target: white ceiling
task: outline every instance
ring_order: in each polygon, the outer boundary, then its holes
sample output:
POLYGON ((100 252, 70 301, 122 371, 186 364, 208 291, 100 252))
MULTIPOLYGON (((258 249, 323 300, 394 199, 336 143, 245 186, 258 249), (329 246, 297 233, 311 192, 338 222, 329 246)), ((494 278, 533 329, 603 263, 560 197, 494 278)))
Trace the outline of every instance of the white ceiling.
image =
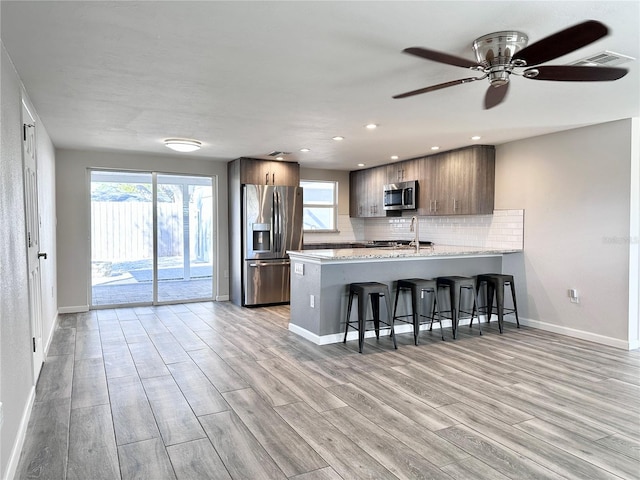
POLYGON ((63 148, 171 154, 161 143, 165 137, 187 137, 202 140, 203 149, 190 155, 224 162, 242 156, 261 157, 274 150, 292 152, 286 157, 307 167, 353 170, 359 162, 371 166, 389 162, 392 154, 404 159, 428 153, 434 144, 445 150, 472 144, 471 135, 482 135, 480 143, 495 144, 581 126, 640 115, 638 60, 623 66, 631 72, 619 81, 584 83, 536 81, 514 76, 506 103, 486 112, 481 106, 488 82, 475 82, 404 99, 392 100, 394 94, 474 75, 467 69, 432 62, 401 53, 405 47, 421 46, 473 59, 470 45, 476 37, 499 30, 519 30, 529 35, 530 43, 589 18, 609 25, 611 35, 548 64, 565 64, 606 49, 639 59, 640 1, 607 2, 405 1, 284 1, 242 1, 42 2, 1 0, 1 33, 3 42, 55 146, 63 148), (381 127, 368 132, 363 125, 373 122, 381 127), (331 140, 334 135, 344 135, 342 143, 331 140))

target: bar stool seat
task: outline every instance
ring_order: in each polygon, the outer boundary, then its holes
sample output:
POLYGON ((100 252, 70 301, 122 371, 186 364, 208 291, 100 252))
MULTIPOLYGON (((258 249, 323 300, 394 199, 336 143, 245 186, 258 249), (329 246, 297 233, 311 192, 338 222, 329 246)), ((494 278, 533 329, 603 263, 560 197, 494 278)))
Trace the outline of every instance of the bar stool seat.
MULTIPOLYGON (((456 338, 460 316, 460 314, 469 314, 471 318, 470 327, 472 327, 473 319, 478 305, 478 301, 476 287, 476 281, 474 277, 458 276, 443 276, 436 279, 438 289, 448 289, 450 302, 450 310, 444 310, 440 309, 439 313, 441 317, 452 319, 452 324, 453 338, 456 338), (471 291, 473 302, 472 311, 462 310, 460 306, 461 296, 462 289, 471 291), (442 315, 449 312, 450 316, 442 315)), ((482 332, 478 315, 479 334, 482 335, 482 332)))
POLYGON ((485 305, 478 308, 478 313, 482 312, 487 314, 488 321, 490 321, 495 296, 496 303, 498 314, 498 324, 500 333, 503 333, 503 323, 504 315, 509 314, 515 314, 517 328, 520 328, 517 307, 514 279, 513 275, 505 274, 489 273, 476 276, 476 292, 479 292, 482 285, 486 286, 487 301, 485 305), (506 308, 504 301, 504 290, 507 285, 510 286, 512 297, 513 308, 506 308))
POLYGON ((389 289, 387 285, 379 282, 360 282, 349 284, 349 295, 345 333, 343 343, 346 343, 349 326, 358 331, 359 337, 359 352, 362 353, 364 342, 365 332, 375 330, 376 336, 379 340, 380 328, 380 324, 385 325, 384 329, 389 328, 393 342, 394 348, 397 349, 394 327, 394 321, 391 309, 389 289), (380 321, 380 298, 382 295, 385 299, 387 312, 387 322, 380 321), (358 315, 356 321, 350 321, 352 304, 354 296, 357 296, 358 306, 358 315), (367 300, 370 299, 373 316, 372 318, 367 319, 367 300), (366 328, 367 322, 373 322, 374 328, 366 328))
MULTIPOLYGON (((412 278, 398 280, 397 284, 393 315, 394 322, 399 321, 413 324, 414 341, 417 346, 419 343, 419 337, 420 325, 430 323, 430 331, 432 330, 435 317, 437 310, 437 281, 430 279, 412 278), (403 292, 409 291, 411 295, 411 312, 404 315, 397 315, 397 308, 400 295, 403 292), (425 292, 430 296, 428 315, 423 310, 423 298, 425 292), (412 320, 405 320, 410 317, 412 320), (422 319, 428 319, 424 322, 422 319)), ((440 331, 443 342, 444 336, 439 313, 437 322, 440 324, 440 331)))

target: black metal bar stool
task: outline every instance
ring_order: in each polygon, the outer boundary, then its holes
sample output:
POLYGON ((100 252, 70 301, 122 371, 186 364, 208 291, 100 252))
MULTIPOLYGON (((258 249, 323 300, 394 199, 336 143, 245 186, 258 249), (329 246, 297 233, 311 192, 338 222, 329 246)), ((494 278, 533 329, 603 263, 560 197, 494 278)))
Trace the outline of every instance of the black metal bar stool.
POLYGON ((491 274, 481 274, 476 277, 476 292, 478 292, 483 284, 486 288, 486 303, 483 307, 478 307, 478 314, 481 310, 486 314, 489 322, 491 317, 495 294, 496 303, 498 314, 498 324, 500 333, 503 333, 503 323, 504 315, 509 314, 515 314, 517 328, 520 328, 517 309, 514 279, 513 275, 489 273, 491 274), (504 301, 504 290, 507 284, 510 286, 512 296, 513 308, 506 308, 504 301))
MULTIPOLYGON (((435 316, 437 309, 437 284, 435 280, 431 280, 416 278, 398 280, 397 285, 393 314, 394 322, 399 321, 413 324, 414 342, 418 346, 420 325, 430 323, 430 331, 432 330, 435 316), (402 291, 411 293, 411 312, 404 315, 397 315, 398 300, 402 291), (429 295, 429 309, 430 315, 426 315, 422 308, 424 303, 423 298, 425 293, 429 295), (411 320, 404 320, 410 316, 411 320), (431 321, 422 321, 423 318, 431 321)), ((437 322, 440 323, 440 332, 443 341, 444 337, 439 313, 437 322)))
MULTIPOLYGON (((439 313, 440 317, 448 318, 452 320, 452 326, 453 338, 456 338, 458 326, 460 318, 460 314, 471 314, 470 328, 472 326, 473 318, 478 305, 478 301, 476 287, 476 282, 473 277, 457 276, 443 276, 436 279, 438 289, 445 288, 449 290, 450 306, 450 310, 443 310, 440 308, 439 313), (461 292, 464 289, 470 291, 473 301, 473 306, 471 311, 467 311, 460 308, 461 292), (449 313, 450 317, 442 314, 449 313)), ((479 334, 482 335, 479 317, 478 318, 479 334)))
POLYGON ((397 350, 394 328, 394 322, 391 309, 389 290, 386 284, 375 282, 364 282, 360 283, 351 283, 349 287, 349 295, 344 342, 345 344, 349 327, 359 331, 359 352, 362 353, 364 343, 365 331, 375 330, 377 339, 379 339, 380 325, 381 323, 390 329, 394 347, 397 350), (384 322, 380 320, 380 296, 384 296, 386 304, 388 321, 384 322), (350 321, 352 304, 354 295, 358 297, 358 317, 356 321, 350 321), (368 298, 370 300, 373 314, 373 318, 366 319, 368 298), (374 324, 374 328, 366 329, 366 323, 372 321, 374 324))

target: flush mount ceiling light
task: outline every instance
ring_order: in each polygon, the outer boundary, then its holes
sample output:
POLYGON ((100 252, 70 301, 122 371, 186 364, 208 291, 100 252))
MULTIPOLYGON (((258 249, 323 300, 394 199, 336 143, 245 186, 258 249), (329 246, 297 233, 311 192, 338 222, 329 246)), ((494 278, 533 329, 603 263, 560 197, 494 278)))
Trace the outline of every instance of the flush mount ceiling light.
POLYGON ((331 138, 336 141, 340 141, 344 140, 344 137, 342 136, 335 136, 331 138))
POLYGON ((481 136, 475 135, 476 136, 472 136, 471 139, 475 141, 480 140, 481 138, 481 136))
POLYGON ((192 152, 200 149, 202 145, 202 142, 195 140, 191 139, 177 138, 169 138, 164 140, 164 145, 173 150, 178 152, 185 153, 192 152))
POLYGON ((358 163, 357 166, 359 167, 363 167, 366 165, 363 163, 358 163))
POLYGON ((438 150, 441 148, 438 146, 433 146, 432 145, 431 150, 438 150))
POLYGON ((396 155, 394 155, 389 158, 392 160, 398 160, 399 157, 396 155))
POLYGON ((368 129, 371 130, 375 129, 379 126, 376 124, 371 123, 364 126, 368 129))
POLYGON ((309 152, 310 150, 311 149, 304 147, 306 148, 302 148, 301 147, 300 152, 309 152))

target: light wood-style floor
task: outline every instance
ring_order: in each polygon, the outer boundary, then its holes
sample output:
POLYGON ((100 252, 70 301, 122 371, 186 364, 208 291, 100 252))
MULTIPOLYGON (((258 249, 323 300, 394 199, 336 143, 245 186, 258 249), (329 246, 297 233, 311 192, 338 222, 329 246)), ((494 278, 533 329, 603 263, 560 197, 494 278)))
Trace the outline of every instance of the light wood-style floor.
POLYGON ((445 343, 436 332, 423 334, 421 346, 412 345, 412 334, 398 335, 398 351, 393 351, 389 337, 367 340, 363 354, 357 353, 357 341, 318 347, 287 331, 288 307, 242 309, 226 302, 97 311, 61 317, 37 387, 36 399, 16 478, 65 479, 290 479, 307 480, 367 478, 374 479, 569 479, 640 478, 640 352, 627 352, 508 323, 502 336, 494 323, 483 325, 483 337, 463 325, 455 342, 447 329, 445 343))

